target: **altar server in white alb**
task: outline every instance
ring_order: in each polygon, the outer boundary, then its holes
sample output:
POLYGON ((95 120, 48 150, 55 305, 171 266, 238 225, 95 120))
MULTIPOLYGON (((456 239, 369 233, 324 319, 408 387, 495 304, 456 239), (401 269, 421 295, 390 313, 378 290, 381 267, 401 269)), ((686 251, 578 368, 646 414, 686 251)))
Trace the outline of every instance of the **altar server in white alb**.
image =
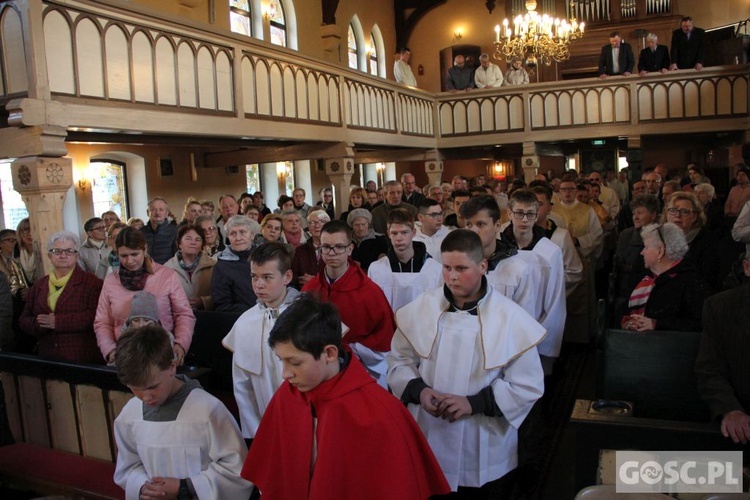
POLYGON ((475 79, 475 84, 477 88, 490 88, 503 86, 503 76, 501 71, 498 66, 490 62, 488 53, 482 53, 479 58, 480 66, 476 69, 474 77, 475 79))
POLYGON ((391 243, 386 256, 382 257, 368 268, 368 277, 382 289, 391 307, 395 311, 412 301, 423 292, 440 286, 442 282, 441 265, 427 253, 425 245, 413 240, 416 233, 413 216, 407 211, 402 209, 395 209, 388 214, 387 225, 387 234, 391 243))
POLYGON ((543 229, 535 224, 538 214, 539 203, 535 194, 527 189, 517 189, 510 197, 508 212, 510 221, 501 236, 503 240, 513 243, 519 250, 518 255, 532 267, 541 270, 540 287, 537 291, 536 309, 532 315, 547 331, 547 338, 537 347, 542 358, 542 364, 546 375, 551 375, 554 361, 559 356, 562 343, 566 314, 565 276, 561 249, 547 238, 543 229))
POLYGON ((517 247, 511 243, 498 238, 501 226, 500 209, 494 197, 486 195, 482 195, 471 198, 461 206, 460 211, 466 222, 466 227, 480 236, 482 244, 484 257, 488 261, 487 278, 489 284, 503 295, 517 303, 533 316, 537 308, 537 292, 541 286, 541 271, 529 265, 524 259, 519 256, 517 247))
POLYGON ((455 230, 445 237, 442 248, 444 286, 425 293, 396 313, 397 328, 389 357, 388 382, 394 394, 406 403, 423 431, 453 491, 489 498, 503 498, 513 486, 511 472, 517 467, 518 430, 534 404, 543 394, 543 372, 536 347, 545 337, 545 329, 520 307, 488 285, 485 275, 487 264, 479 236, 467 230, 455 230))
POLYGON ((197 381, 176 374, 176 360, 168 333, 159 325, 150 325, 126 331, 118 340, 115 353, 118 379, 131 389, 135 396, 125 406, 115 421, 114 432, 118 453, 114 481, 125 490, 127 500, 146 498, 196 498, 201 499, 248 498, 253 484, 240 477, 247 449, 234 418, 219 400, 202 389, 197 381))
POLYGON ((250 256, 251 275, 253 290, 258 299, 257 304, 241 315, 222 342, 225 347, 233 352, 232 374, 235 398, 239 409, 242 434, 245 439, 253 439, 261 419, 270 400, 283 381, 282 373, 283 369, 280 361, 268 344, 269 334, 277 318, 299 294, 297 290, 288 286, 292 280, 291 257, 285 246, 277 242, 268 242, 254 249, 250 256))
POLYGON ((418 205, 418 217, 419 223, 416 228, 416 233, 414 240, 425 244, 427 252, 430 256, 438 262, 441 262, 440 245, 445 236, 453 229, 443 224, 444 220, 445 214, 439 202, 430 198, 426 198, 418 205))

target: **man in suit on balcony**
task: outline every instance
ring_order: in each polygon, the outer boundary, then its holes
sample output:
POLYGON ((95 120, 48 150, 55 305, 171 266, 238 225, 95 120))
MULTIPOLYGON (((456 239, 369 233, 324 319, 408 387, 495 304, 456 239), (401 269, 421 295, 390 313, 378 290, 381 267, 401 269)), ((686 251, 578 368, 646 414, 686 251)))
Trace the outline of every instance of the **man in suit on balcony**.
POLYGON ((670 70, 695 68, 699 72, 703 67, 705 52, 705 31, 700 28, 694 27, 692 18, 688 16, 682 18, 680 28, 674 31, 671 42, 671 63, 670 70))
POLYGON ((606 78, 614 75, 631 76, 635 63, 634 55, 631 47, 628 43, 623 42, 618 32, 614 31, 609 36, 609 44, 602 47, 599 62, 599 72, 600 78, 606 78))
POLYGON ((650 72, 658 72, 665 73, 668 71, 670 64, 669 49, 664 45, 658 45, 658 36, 650 32, 646 37, 646 41, 647 47, 642 50, 639 55, 638 65, 639 75, 644 76, 650 72))

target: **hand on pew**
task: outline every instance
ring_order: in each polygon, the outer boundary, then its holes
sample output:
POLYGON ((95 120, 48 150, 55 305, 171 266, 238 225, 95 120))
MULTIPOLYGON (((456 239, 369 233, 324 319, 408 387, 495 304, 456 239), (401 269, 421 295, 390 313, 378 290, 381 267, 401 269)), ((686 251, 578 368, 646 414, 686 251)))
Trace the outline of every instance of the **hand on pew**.
POLYGON ((724 436, 732 439, 734 443, 739 443, 746 444, 750 439, 750 416, 741 410, 734 410, 724 414, 721 425, 721 431, 724 436))

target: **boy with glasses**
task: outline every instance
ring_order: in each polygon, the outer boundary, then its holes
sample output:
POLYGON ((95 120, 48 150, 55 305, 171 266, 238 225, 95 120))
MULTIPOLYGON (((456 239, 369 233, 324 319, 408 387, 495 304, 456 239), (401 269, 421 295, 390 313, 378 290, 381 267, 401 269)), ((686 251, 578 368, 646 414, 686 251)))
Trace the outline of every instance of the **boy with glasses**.
POLYGON ((86 221, 84 225, 84 229, 87 235, 85 242, 79 247, 79 264, 86 272, 95 273, 98 265, 102 258, 107 254, 109 249, 106 239, 106 231, 107 227, 104 221, 97 216, 86 221))
POLYGON ((438 200, 429 198, 422 201, 418 208, 418 216, 419 224, 417 224, 416 233, 413 240, 425 244, 428 254, 440 264, 441 258, 440 245, 445 236, 452 230, 443 224, 445 214, 438 200))
POLYGON ((332 220, 324 225, 321 232, 319 252, 323 263, 316 277, 307 282, 301 292, 308 292, 318 295, 322 301, 332 303, 337 306, 343 322, 350 329, 343 338, 343 343, 349 346, 360 359, 371 375, 385 387, 385 378, 387 367, 385 359, 390 349, 390 344, 395 328, 395 323, 392 310, 382 291, 351 258, 353 247, 351 230, 347 224, 339 220, 332 220))

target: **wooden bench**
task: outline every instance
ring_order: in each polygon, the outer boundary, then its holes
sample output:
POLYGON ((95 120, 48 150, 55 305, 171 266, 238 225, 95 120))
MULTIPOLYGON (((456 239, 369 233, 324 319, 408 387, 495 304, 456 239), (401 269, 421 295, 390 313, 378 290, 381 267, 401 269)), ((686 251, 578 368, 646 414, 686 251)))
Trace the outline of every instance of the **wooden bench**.
MULTIPOLYGON (((112 367, 76 364, 47 360, 39 357, 0 352, 0 379, 4 391, 9 427, 15 443, 0 447, 0 483, 15 488, 51 495, 63 495, 88 498, 107 499, 124 498, 124 492, 113 480, 117 452, 113 432, 114 420, 133 395, 118 379, 112 367)), ((202 368, 182 367, 178 371, 192 378, 204 378, 210 371, 202 368)))
POLYGON ((626 401, 633 404, 632 414, 627 416, 593 410, 591 400, 576 400, 570 420, 575 436, 576 491, 595 483, 601 450, 716 450, 743 451, 746 462, 750 457, 750 446, 736 445, 721 434, 718 423, 709 421, 708 408, 698 395, 694 372, 694 364, 699 348, 700 332, 653 331, 640 333, 622 330, 609 329, 604 331, 598 342, 597 361, 598 365, 597 398, 613 401, 626 401))

